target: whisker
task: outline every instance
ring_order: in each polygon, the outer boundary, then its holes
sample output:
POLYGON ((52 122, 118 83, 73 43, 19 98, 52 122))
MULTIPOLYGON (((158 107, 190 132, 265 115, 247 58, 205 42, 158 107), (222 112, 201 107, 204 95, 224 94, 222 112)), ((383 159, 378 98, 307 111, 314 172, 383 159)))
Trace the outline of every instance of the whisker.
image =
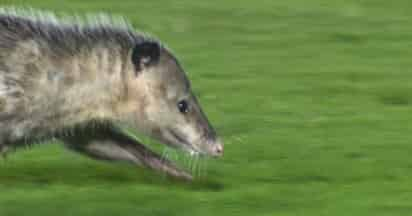
POLYGON ((191 173, 194 174, 193 170, 194 170, 195 165, 196 161, 194 156, 192 156, 191 161, 192 163, 190 169, 191 167, 191 173))
POLYGON ((193 156, 194 160, 192 161, 194 161, 193 165, 192 170, 193 175, 197 177, 196 175, 197 161, 198 163, 196 155, 193 156))
POLYGON ((196 156, 197 164, 195 172, 196 170, 196 175, 199 179, 201 177, 200 173, 201 169, 201 159, 198 155, 196 156))
POLYGON ((204 159, 199 156, 199 167, 198 165, 199 169, 198 167, 199 178, 202 178, 202 173, 203 167, 204 159))
POLYGON ((192 173, 193 175, 193 168, 195 163, 195 159, 193 155, 191 155, 190 158, 189 166, 191 174, 192 173))
POLYGON ((199 158, 198 173, 199 178, 202 178, 202 170, 203 162, 203 158, 199 157, 197 158, 199 158))
POLYGON ((204 170, 204 177, 206 178, 207 177, 208 169, 208 160, 205 160, 205 162, 204 167, 205 165, 204 170))
POLYGON ((188 165, 187 163, 188 167, 188 171, 192 171, 191 170, 192 163, 191 165, 192 162, 192 159, 191 155, 187 155, 188 165))
MULTIPOLYGON (((166 159, 167 155, 167 149, 165 148, 164 147, 162 152, 161 159, 163 163, 166 159)), ((162 178, 165 179, 166 177, 166 172, 162 172, 162 178)))
POLYGON ((197 175, 198 163, 199 160, 198 155, 194 155, 194 163, 193 170, 192 171, 195 176, 197 175))
POLYGON ((172 159, 174 160, 172 161, 178 161, 178 154, 175 150, 171 150, 170 152, 169 150, 172 159))
POLYGON ((165 152, 166 150, 167 149, 163 148, 161 156, 162 161, 163 160, 165 156, 165 152))
POLYGON ((190 158, 188 154, 186 154, 184 155, 185 161, 185 166, 188 170, 189 168, 189 166, 190 158))
POLYGON ((196 155, 196 162, 195 171, 197 176, 199 177, 198 173, 199 169, 199 161, 200 163, 199 157, 200 156, 196 155))

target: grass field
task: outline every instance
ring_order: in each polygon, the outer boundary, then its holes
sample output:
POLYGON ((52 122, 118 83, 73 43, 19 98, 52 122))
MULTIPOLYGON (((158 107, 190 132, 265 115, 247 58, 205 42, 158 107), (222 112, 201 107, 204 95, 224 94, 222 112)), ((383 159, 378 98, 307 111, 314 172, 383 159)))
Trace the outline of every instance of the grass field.
POLYGON ((180 58, 189 74, 205 110, 225 141, 225 158, 208 161, 207 176, 191 184, 172 181, 153 172, 125 165, 96 162, 66 151, 56 145, 39 146, 30 151, 21 151, 0 162, 0 216, 47 215, 71 216, 96 215, 177 215, 181 216, 238 215, 252 216, 287 215, 323 216, 358 215, 412 215, 412 25, 411 0, 323 0, 253 1, 241 0, 207 1, 181 0, 177 1, 99 0, 38 0, 22 1, 0 0, 1 5, 20 4, 62 12, 77 13, 103 11, 124 15, 131 20, 136 28, 153 33, 171 47, 180 58))

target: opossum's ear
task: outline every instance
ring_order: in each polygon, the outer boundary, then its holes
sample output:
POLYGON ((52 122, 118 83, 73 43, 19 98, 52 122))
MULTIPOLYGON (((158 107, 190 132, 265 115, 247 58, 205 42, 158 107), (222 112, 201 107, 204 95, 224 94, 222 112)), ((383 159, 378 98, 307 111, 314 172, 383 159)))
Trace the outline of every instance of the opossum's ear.
POLYGON ((144 42, 136 45, 133 49, 132 56, 131 55, 132 61, 135 67, 136 73, 137 74, 145 68, 150 66, 158 62, 160 55, 160 47, 158 43, 154 42, 144 42))

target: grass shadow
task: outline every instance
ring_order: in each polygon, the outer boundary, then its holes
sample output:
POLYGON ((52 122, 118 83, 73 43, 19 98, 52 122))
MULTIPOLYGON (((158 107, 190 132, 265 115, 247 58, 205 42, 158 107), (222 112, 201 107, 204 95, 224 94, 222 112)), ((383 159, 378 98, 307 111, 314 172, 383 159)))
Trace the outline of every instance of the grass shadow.
POLYGON ((392 106, 410 106, 412 103, 412 96, 410 93, 410 89, 406 88, 398 88, 394 89, 387 89, 381 92, 380 92, 378 96, 381 103, 385 105, 392 106))
POLYGON ((223 190, 223 184, 208 178, 195 179, 194 181, 189 182, 167 176, 164 174, 127 164, 119 163, 115 163, 111 164, 103 162, 97 162, 85 159, 70 162, 54 161, 50 163, 44 161, 29 163, 22 161, 0 161, 0 184, 4 186, 13 187, 17 187, 23 185, 29 185, 33 184, 37 186, 41 186, 60 185, 82 187, 101 185, 109 186, 112 185, 156 185, 162 187, 169 187, 172 185, 190 190, 203 191, 219 191, 223 190))

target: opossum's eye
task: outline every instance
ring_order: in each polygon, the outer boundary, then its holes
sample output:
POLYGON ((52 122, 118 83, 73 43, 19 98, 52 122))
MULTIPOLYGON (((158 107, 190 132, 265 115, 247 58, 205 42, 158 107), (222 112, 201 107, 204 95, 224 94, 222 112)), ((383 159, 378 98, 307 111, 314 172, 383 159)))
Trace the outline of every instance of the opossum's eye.
POLYGON ((178 108, 180 112, 185 114, 186 113, 189 111, 189 106, 186 100, 182 100, 178 102, 178 108))
POLYGON ((146 67, 156 63, 159 59, 160 55, 160 47, 158 43, 156 42, 144 42, 136 45, 133 50, 131 58, 134 65, 135 66, 136 74, 146 67))

